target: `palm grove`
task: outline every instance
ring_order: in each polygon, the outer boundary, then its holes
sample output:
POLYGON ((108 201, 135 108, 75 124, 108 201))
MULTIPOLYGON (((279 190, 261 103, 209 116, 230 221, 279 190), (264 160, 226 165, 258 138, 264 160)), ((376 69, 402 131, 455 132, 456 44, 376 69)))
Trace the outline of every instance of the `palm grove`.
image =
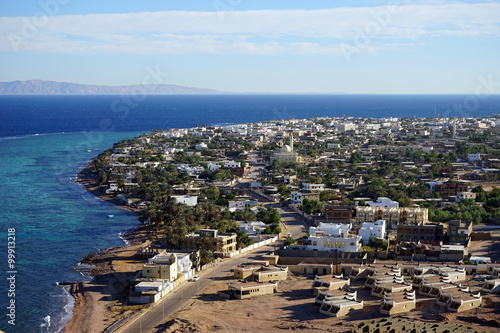
MULTIPOLYGON (((93 172, 97 177, 100 185, 104 186, 111 181, 117 182, 119 190, 124 190, 125 173, 130 170, 135 170, 134 181, 139 185, 129 196, 138 198, 146 202, 146 206, 139 214, 139 220, 147 227, 150 237, 166 247, 175 248, 190 234, 198 231, 203 228, 217 229, 220 233, 232 232, 237 234, 237 245, 240 249, 253 243, 236 221, 262 221, 268 225, 262 233, 267 234, 277 234, 281 232, 280 223, 281 217, 277 210, 270 207, 266 209, 259 207, 256 214, 249 208, 232 212, 227 209, 229 200, 234 199, 235 195, 231 193, 222 195, 217 187, 213 186, 202 189, 196 206, 192 207, 171 199, 174 186, 189 183, 193 179, 184 171, 179 171, 175 165, 177 163, 188 163, 195 166, 206 166, 206 160, 215 159, 210 150, 206 151, 203 156, 197 155, 188 156, 185 152, 179 152, 174 155, 172 161, 166 161, 162 155, 155 153, 155 147, 142 141, 139 137, 118 142, 110 149, 98 155, 93 161, 93 172), (131 151, 128 156, 119 158, 119 162, 125 165, 114 169, 110 167, 109 157, 115 149, 128 146, 143 146, 146 150, 131 151), (138 162, 160 162, 156 167, 143 167, 134 165, 138 162)), ((209 180, 223 180, 233 177, 228 170, 213 171, 205 171, 197 177, 209 180)), ((198 237, 197 246, 201 251, 202 264, 213 259, 213 254, 205 248, 208 241, 205 237, 198 237)), ((254 148, 244 141, 228 137, 222 137, 225 143, 229 142, 244 150, 254 148)), ((196 138, 186 135, 183 139, 189 146, 193 146, 199 142, 196 138)), ((218 147, 216 143, 212 143, 214 148, 218 147)))

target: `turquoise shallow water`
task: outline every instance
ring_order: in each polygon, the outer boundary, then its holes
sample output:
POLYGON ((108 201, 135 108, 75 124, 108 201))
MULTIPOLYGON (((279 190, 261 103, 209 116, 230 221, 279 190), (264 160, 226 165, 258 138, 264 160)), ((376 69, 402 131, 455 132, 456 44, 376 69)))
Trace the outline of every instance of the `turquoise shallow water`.
MULTIPOLYGON (((85 191, 74 179, 79 170, 93 157, 119 140, 136 136, 141 132, 110 132, 106 133, 94 133, 93 137, 80 133, 64 133, 26 136, 15 138, 0 138, 0 178, 2 182, 1 191, 0 216, 2 253, 7 253, 7 228, 15 228, 16 236, 16 326, 9 325, 3 310, 0 329, 6 332, 59 332, 70 317, 72 299, 63 287, 55 286, 56 282, 78 281, 87 279, 74 269, 79 260, 89 253, 108 247, 118 246, 124 244, 118 234, 138 225, 137 215, 102 201, 85 191), (114 214, 114 219, 108 219, 107 214, 114 214), (88 153, 86 149, 97 149, 88 153)), ((8 286, 6 281, 7 269, 4 268, 0 284, 2 294, 0 305, 4 310, 10 299, 7 294, 8 286)), ((6 255, 1 255, 4 261, 2 267, 7 267, 6 255)))

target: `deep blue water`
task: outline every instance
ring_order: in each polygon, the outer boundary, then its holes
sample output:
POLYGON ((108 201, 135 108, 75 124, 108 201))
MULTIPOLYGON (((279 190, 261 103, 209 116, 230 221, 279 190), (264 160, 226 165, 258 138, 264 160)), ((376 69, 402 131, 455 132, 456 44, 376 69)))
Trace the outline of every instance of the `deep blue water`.
POLYGON ((0 279, 0 306, 1 310, 0 329, 7 332, 49 332, 60 330, 63 321, 69 319, 71 298, 63 288, 55 285, 56 281, 77 281, 85 278, 73 269, 81 258, 96 250, 124 244, 117 235, 139 223, 135 215, 99 200, 89 194, 74 181, 74 176, 92 157, 121 139, 133 137, 150 129, 188 127, 198 124, 238 123, 319 116, 389 117, 433 117, 435 106, 439 114, 449 116, 485 116, 500 113, 500 96, 491 96, 475 105, 473 96, 445 96, 307 95, 273 95, 213 96, 148 96, 138 102, 132 97, 104 96, 0 96, 0 178, 2 182, 0 197, 1 251, 6 254, 7 228, 16 228, 16 327, 7 324, 7 262, 6 255, 0 255, 3 261, 0 279), (116 218, 106 219, 107 214, 114 214, 116 218))
POLYGON ((493 95, 481 100, 472 95, 285 95, 190 95, 158 96, 154 95, 141 97, 127 96, 0 96, 0 136, 15 136, 29 134, 109 130, 116 131, 147 131, 151 129, 189 127, 199 124, 234 123, 256 122, 263 120, 274 120, 325 116, 382 117, 433 117, 435 108, 440 115, 455 117, 479 117, 500 113, 500 95, 493 95))

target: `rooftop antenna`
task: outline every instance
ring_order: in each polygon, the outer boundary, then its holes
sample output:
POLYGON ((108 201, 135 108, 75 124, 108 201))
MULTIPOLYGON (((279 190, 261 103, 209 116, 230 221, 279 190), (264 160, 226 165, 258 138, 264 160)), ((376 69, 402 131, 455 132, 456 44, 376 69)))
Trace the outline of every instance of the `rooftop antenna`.
POLYGON ((435 105, 435 113, 434 118, 438 117, 437 116, 437 109, 435 105))

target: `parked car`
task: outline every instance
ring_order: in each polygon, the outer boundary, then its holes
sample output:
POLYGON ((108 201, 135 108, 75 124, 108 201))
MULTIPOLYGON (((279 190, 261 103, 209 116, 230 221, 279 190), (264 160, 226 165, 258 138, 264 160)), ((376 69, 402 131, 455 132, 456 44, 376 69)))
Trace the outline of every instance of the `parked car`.
POLYGON ((191 280, 191 281, 196 282, 200 279, 200 277, 196 275, 197 276, 192 277, 191 280))

